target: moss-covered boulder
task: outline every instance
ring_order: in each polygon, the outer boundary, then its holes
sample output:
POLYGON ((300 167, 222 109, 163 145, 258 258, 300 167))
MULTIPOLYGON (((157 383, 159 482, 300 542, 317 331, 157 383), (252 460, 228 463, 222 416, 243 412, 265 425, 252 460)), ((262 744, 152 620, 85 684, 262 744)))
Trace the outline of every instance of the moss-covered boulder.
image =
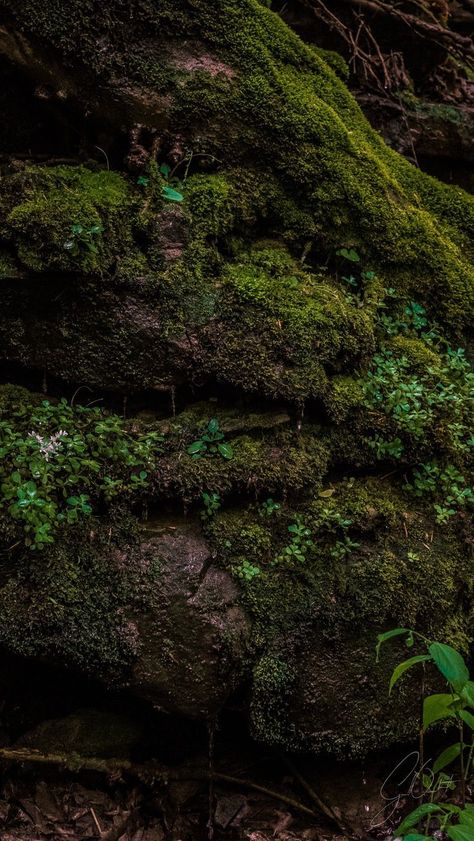
POLYGON ((459 189, 438 183, 391 151, 368 125, 348 90, 321 53, 306 45, 259 0, 142 0, 68 3, 0 0, 4 18, 0 47, 7 59, 47 89, 65 122, 81 116, 85 135, 72 162, 10 160, 0 184, 0 357, 9 370, 68 397, 61 404, 9 388, 0 395, 0 444, 3 456, 0 536, 6 559, 0 570, 0 642, 10 650, 94 670, 167 708, 189 715, 213 715, 236 685, 248 692, 251 729, 260 740, 286 748, 360 754, 414 734, 416 703, 386 702, 386 683, 395 658, 388 653, 378 667, 372 656, 376 633, 399 623, 467 650, 471 641, 474 375, 469 361, 474 297, 472 258, 474 199, 459 189), (173 517, 184 509, 195 531, 180 521, 174 534, 140 535, 137 524, 158 510, 173 517), (113 405, 127 396, 146 409, 128 420, 106 412, 89 416, 85 391, 113 405))

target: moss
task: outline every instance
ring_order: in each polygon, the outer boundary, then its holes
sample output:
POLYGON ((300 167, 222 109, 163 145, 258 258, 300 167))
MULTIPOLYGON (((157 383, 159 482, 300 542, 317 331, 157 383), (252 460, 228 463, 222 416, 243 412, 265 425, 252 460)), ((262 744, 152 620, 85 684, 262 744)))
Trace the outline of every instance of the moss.
POLYGON ((259 567, 259 575, 243 583, 245 604, 253 617, 253 674, 251 712, 253 731, 258 739, 290 749, 328 750, 341 754, 366 752, 399 739, 410 738, 416 731, 416 710, 407 713, 399 701, 390 705, 390 718, 381 714, 380 697, 385 697, 386 685, 395 654, 390 649, 380 667, 375 667, 373 651, 376 635, 384 628, 396 626, 416 627, 432 637, 465 648, 469 637, 469 618, 462 606, 474 583, 468 553, 459 543, 455 530, 436 530, 426 542, 427 530, 431 529, 429 514, 411 507, 409 500, 392 483, 374 478, 334 483, 332 496, 322 495, 289 510, 286 506, 269 518, 257 509, 225 511, 216 515, 209 532, 222 563, 237 575, 244 559, 259 567), (298 516, 312 531, 315 544, 303 563, 272 563, 289 539, 286 527, 298 516), (315 650, 321 658, 321 683, 323 690, 320 715, 306 722, 307 706, 302 706, 304 673, 313 681, 318 671, 313 663, 305 673, 305 663, 315 650), (370 674, 371 685, 347 702, 343 717, 331 709, 331 693, 344 697, 353 691, 353 672, 370 674), (339 560, 330 553, 345 531, 335 524, 331 512, 349 523, 348 534, 360 545, 339 560), (345 662, 352 675, 347 684, 341 664, 345 662))
MULTIPOLYGON (((289 201, 296 198, 312 220, 313 237, 316 231, 326 250, 343 245, 358 245, 365 263, 390 275, 392 285, 409 292, 417 289, 427 298, 435 280, 437 308, 443 319, 459 327, 472 320, 474 301, 472 267, 469 263, 469 244, 474 218, 474 200, 459 189, 440 183, 417 170, 385 146, 367 122, 349 92, 324 59, 292 33, 279 17, 255 0, 220 0, 210 9, 206 0, 195 2, 190 10, 177 0, 169 0, 158 7, 149 0, 139 3, 135 20, 121 14, 119 2, 95 9, 88 18, 80 2, 71 3, 66 15, 54 0, 50 0, 40 10, 29 0, 2 0, 23 29, 29 29, 68 56, 74 54, 105 81, 125 77, 168 97, 170 130, 185 136, 192 151, 235 165, 251 156, 259 161, 260 173, 272 168, 289 201), (175 57, 180 48, 186 56, 185 40, 195 38, 196 32, 205 33, 206 49, 231 68, 232 74, 180 70, 175 57), (106 30, 117 48, 97 52, 96 32, 106 30), (143 38, 143 27, 155 37, 156 45, 152 52, 143 38), (230 127, 223 135, 223 125, 230 127)), ((294 236, 292 220, 286 220, 287 235, 294 236)))
POLYGON ((425 374, 428 368, 433 368, 440 367, 442 363, 440 355, 423 340, 415 337, 399 335, 392 338, 386 345, 398 356, 404 357, 409 361, 411 369, 415 372, 425 374))
POLYGON ((345 82, 349 79, 350 71, 349 66, 341 54, 335 51, 321 48, 313 45, 313 48, 316 53, 336 74, 339 78, 345 82))
MULTIPOLYGON (((298 436, 293 432, 287 431, 268 433, 262 432, 259 437, 240 435, 228 439, 233 448, 234 457, 227 461, 219 456, 194 460, 181 449, 160 460, 159 469, 153 483, 155 491, 167 496, 184 498, 189 501, 199 500, 203 491, 227 495, 238 492, 255 494, 264 491, 271 493, 289 492, 296 494, 318 487, 327 469, 329 450, 322 441, 310 434, 298 436)), ((190 444, 197 437, 195 431, 188 439, 190 444)))
POLYGON ((12 175, 4 180, 1 210, 3 218, 0 222, 4 233, 16 246, 19 259, 27 267, 36 271, 102 272, 110 268, 115 260, 132 242, 130 227, 127 218, 133 203, 128 184, 119 174, 105 171, 94 172, 82 167, 61 166, 52 168, 30 167, 20 174, 12 175))
POLYGON ((324 399, 325 406, 332 420, 337 424, 344 422, 356 410, 360 408, 364 398, 364 391, 359 379, 344 375, 338 375, 331 379, 330 384, 324 399))
POLYGON ((119 523, 90 521, 88 525, 67 529, 59 540, 44 552, 28 552, 11 556, 10 565, 4 565, 0 590, 0 643, 9 650, 23 656, 49 659, 112 683, 123 680, 137 655, 137 633, 128 618, 134 609, 150 607, 156 569, 135 563, 133 523, 122 510, 119 523), (121 564, 120 545, 127 544, 128 559, 126 565, 121 564))
POLYGON ((20 272, 17 263, 11 254, 2 250, 0 253, 0 280, 13 279, 19 277, 20 272))

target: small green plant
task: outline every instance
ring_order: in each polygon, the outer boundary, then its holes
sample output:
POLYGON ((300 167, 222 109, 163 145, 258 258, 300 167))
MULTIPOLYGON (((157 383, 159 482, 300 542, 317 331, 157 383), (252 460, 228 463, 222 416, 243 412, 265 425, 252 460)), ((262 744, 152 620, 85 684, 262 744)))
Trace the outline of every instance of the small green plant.
MULTIPOLYGON (((401 662, 393 671, 389 684, 389 695, 404 674, 421 663, 424 671, 427 664, 433 664, 446 682, 448 691, 424 696, 422 706, 420 757, 421 772, 425 772, 423 757, 423 737, 427 730, 441 721, 456 728, 458 739, 440 753, 434 762, 429 787, 433 788, 431 784, 434 777, 458 759, 462 806, 465 806, 466 786, 471 774, 474 751, 474 685, 463 657, 452 646, 431 641, 422 634, 406 628, 396 628, 378 636, 376 649, 377 661, 381 645, 390 640, 403 636, 408 648, 413 648, 416 641, 423 646, 424 651, 401 662), (465 741, 465 726, 470 732, 470 741, 465 741)), ((462 833, 456 821, 463 827, 465 821, 461 819, 462 810, 457 806, 445 803, 439 804, 431 802, 415 809, 402 823, 395 834, 408 837, 407 832, 420 824, 427 816, 434 817, 441 822, 440 829, 446 832, 453 841, 461 841, 462 833)), ((474 823, 473 819, 470 838, 474 840, 474 823)), ((466 836, 462 841, 468 841, 466 836)))
POLYGON ((277 511, 281 509, 281 504, 277 503, 271 498, 267 498, 260 506, 260 511, 264 517, 265 516, 270 517, 277 511))
POLYGON ((73 224, 70 230, 70 234, 68 238, 64 243, 64 248, 70 252, 73 257, 80 256, 82 252, 97 253, 97 248, 96 240, 102 232, 102 226, 96 224, 86 227, 80 224, 73 224))
MULTIPOLYGON (((181 187, 181 183, 178 179, 173 177, 171 168, 168 164, 164 163, 158 169, 155 163, 155 173, 159 174, 166 183, 161 185, 161 196, 168 201, 181 203, 184 199, 183 194, 174 187, 181 187)), ((144 175, 143 174, 138 177, 136 182, 139 187, 146 188, 150 185, 150 176, 144 175)))
POLYGON ((261 574, 261 570, 259 566, 251 563, 247 560, 243 560, 239 567, 237 568, 236 573, 239 578, 248 582, 251 582, 255 578, 261 574))
POLYGON ((201 512, 201 516, 204 520, 212 518, 217 512, 221 506, 221 496, 217 493, 202 493, 202 500, 204 508, 201 512))
POLYGON ((437 522, 444 525, 453 516, 463 509, 474 506, 474 490, 472 486, 468 485, 464 475, 453 465, 441 466, 436 463, 421 464, 418 469, 414 469, 412 482, 405 485, 405 489, 418 497, 429 496, 440 499, 440 502, 434 504, 437 522))
POLYGON ((359 548, 360 544, 351 540, 346 534, 343 539, 337 541, 335 545, 331 548, 330 553, 332 558, 336 560, 342 560, 352 553, 355 549, 359 548))
POLYGON ((291 536, 291 541, 282 551, 273 562, 274 565, 279 563, 288 562, 295 562, 302 563, 306 560, 306 556, 309 550, 315 545, 312 539, 312 531, 304 525, 299 517, 295 522, 288 526, 288 531, 291 536))
POLYGON ((361 258, 357 251, 353 248, 341 248, 336 251, 336 255, 341 257, 349 262, 354 263, 359 263, 361 258))
POLYGON ((206 457, 212 457, 218 455, 227 460, 233 459, 233 450, 232 446, 224 441, 224 435, 220 428, 218 420, 214 418, 209 421, 205 431, 200 438, 195 441, 188 447, 187 452, 195 459, 206 457))
POLYGON ((378 460, 382 460, 387 458, 400 459, 404 451, 404 446, 401 440, 397 437, 390 441, 385 440, 379 435, 375 435, 373 438, 367 439, 367 443, 374 451, 375 455, 378 460))
POLYGON ((0 507, 21 527, 26 545, 33 549, 39 549, 54 541, 56 531, 62 525, 75 523, 92 513, 94 499, 108 502, 119 495, 132 493, 146 487, 149 469, 153 464, 163 438, 156 433, 134 436, 127 430, 125 422, 116 415, 108 415, 98 408, 72 407, 64 399, 55 404, 45 400, 38 405, 21 407, 4 419, 0 418, 0 474, 1 490, 0 507))

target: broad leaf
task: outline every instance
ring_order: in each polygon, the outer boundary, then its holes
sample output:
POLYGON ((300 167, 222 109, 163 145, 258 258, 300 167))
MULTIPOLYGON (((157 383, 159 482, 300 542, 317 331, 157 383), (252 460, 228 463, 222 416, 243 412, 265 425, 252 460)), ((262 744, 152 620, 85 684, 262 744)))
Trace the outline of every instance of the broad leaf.
POLYGON ((461 751, 461 743, 457 742, 444 750, 438 757, 435 762, 433 766, 433 771, 435 774, 444 768, 456 759, 460 755, 461 751))
POLYGON ((194 441, 187 449, 188 454, 195 454, 201 452, 204 448, 204 447, 201 441, 194 441))
POLYGON ((474 731, 474 715, 472 715, 469 711, 465 710, 460 710, 459 715, 464 722, 469 726, 472 731, 474 731))
POLYGON ((469 672, 462 656, 454 649, 451 646, 439 643, 432 643, 429 647, 429 651, 438 669, 441 673, 457 692, 460 692, 469 680, 469 672))
POLYGON ((469 680, 462 689, 461 694, 462 698, 471 706, 474 707, 474 681, 469 680))
POLYGON ((466 807, 466 809, 462 811, 459 817, 460 824, 467 826, 474 829, 474 812, 466 807))
POLYGON ((360 262, 360 257, 356 250, 352 248, 348 249, 346 248, 340 248, 336 253, 337 255, 342 257, 346 259, 351 262, 360 262))
POLYGON ((164 186, 162 190, 163 197, 168 200, 178 202, 182 202, 184 198, 182 194, 168 186, 164 186))
POLYGON ((423 817, 427 815, 441 812, 442 810, 439 805, 432 803, 427 803, 419 806, 407 816, 394 833, 394 836, 405 835, 406 831, 416 826, 423 817))
POLYGON ((410 633, 410 629, 402 628, 396 628, 378 635, 377 639, 376 652, 376 657, 378 662, 380 652, 380 648, 383 643, 388 640, 397 636, 410 633))
POLYGON ((447 828, 447 834, 452 841, 474 841, 474 827, 464 825, 460 824, 461 825, 451 826, 447 828))
POLYGON ((389 689, 389 694, 391 693, 392 689, 395 684, 404 673, 414 665, 418 663, 428 661, 432 659, 430 655, 417 655, 399 664, 394 670, 390 680, 389 689))
POLYGON ((439 720, 456 716, 451 706, 453 702, 453 698, 451 694, 434 694, 424 699, 423 708, 423 729, 425 730, 432 724, 439 720))
POLYGON ((226 443, 223 443, 218 445, 218 449, 221 456, 226 459, 228 460, 232 458, 233 456, 233 449, 231 445, 226 443))

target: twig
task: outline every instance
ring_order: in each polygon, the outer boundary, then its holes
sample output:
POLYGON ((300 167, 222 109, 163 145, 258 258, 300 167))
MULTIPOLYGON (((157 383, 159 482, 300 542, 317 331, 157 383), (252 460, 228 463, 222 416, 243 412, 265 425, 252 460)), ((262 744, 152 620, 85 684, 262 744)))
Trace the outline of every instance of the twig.
POLYGON ((290 759, 283 755, 281 757, 292 773, 315 804, 320 811, 335 824, 343 834, 347 834, 348 828, 339 819, 331 807, 327 805, 297 769, 290 759))
POLYGON ((298 801, 248 780, 245 780, 228 775, 219 773, 214 773, 214 779, 224 782, 226 782, 241 786, 266 794, 275 799, 277 799, 291 806, 298 811, 312 817, 317 817, 315 812, 298 801))
POLYGON ((289 805, 300 813, 316 818, 316 812, 294 799, 252 781, 217 772, 211 774, 207 771, 201 771, 185 772, 173 771, 163 766, 153 765, 140 765, 134 764, 127 760, 106 759, 83 757, 75 753, 69 754, 43 754, 38 751, 23 748, 19 749, 1 748, 0 753, 0 760, 16 763, 29 763, 43 765, 56 765, 77 773, 83 770, 104 773, 108 775, 119 772, 135 777, 145 784, 152 785, 158 782, 167 783, 171 780, 175 781, 192 780, 208 780, 212 775, 212 779, 250 789, 264 794, 289 805))
POLYGON ((102 838, 103 834, 103 831, 101 826, 99 822, 93 807, 90 807, 90 811, 92 815, 95 824, 99 833, 99 837, 102 838))

